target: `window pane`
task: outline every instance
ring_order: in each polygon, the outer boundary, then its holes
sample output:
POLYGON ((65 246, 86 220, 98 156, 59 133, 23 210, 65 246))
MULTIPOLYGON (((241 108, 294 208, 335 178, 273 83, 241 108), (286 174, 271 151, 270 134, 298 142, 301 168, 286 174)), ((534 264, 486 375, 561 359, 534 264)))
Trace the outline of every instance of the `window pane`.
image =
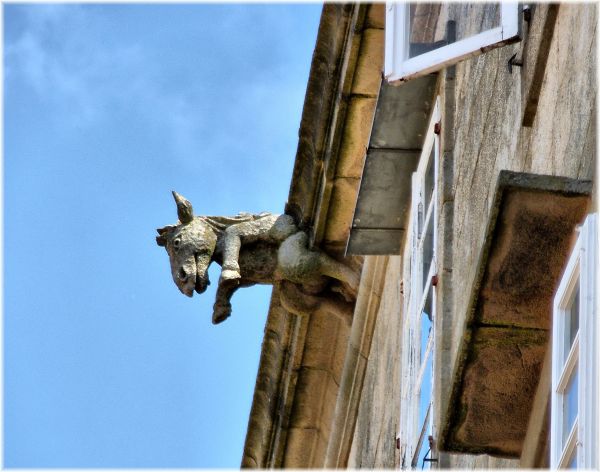
POLYGON ((429 462, 422 461, 430 449, 428 437, 432 433, 431 428, 431 411, 428 419, 427 415, 431 402, 432 356, 429 356, 423 378, 419 403, 419 418, 418 422, 419 428, 419 434, 425 427, 425 431, 423 438, 417 457, 417 468, 429 468, 429 462))
POLYGON ((414 57, 445 45, 452 42, 467 38, 500 25, 501 21, 500 3, 416 3, 410 4, 409 15, 409 45, 408 58, 414 57), (455 25, 455 34, 453 31, 455 25))
POLYGON ((563 396, 563 449, 577 417, 578 409, 578 366, 576 365, 563 396))
POLYGON ((427 360, 426 365, 424 372, 420 389, 419 404, 419 416, 418 423, 420 427, 424 422, 431 399, 432 375, 432 356, 429 356, 427 360))
POLYGON ((432 213, 426 227, 425 234, 423 244, 423 287, 425 287, 428 277, 431 264, 433 257, 433 236, 434 216, 432 213))
POLYGON ((425 354, 429 338, 431 332, 432 322, 432 310, 433 306, 432 295, 432 288, 428 292, 425 304, 423 311, 421 315, 421 349, 420 362, 422 363, 425 358, 425 354))
POLYGON ((579 328, 579 297, 580 299, 579 281, 569 302, 566 310, 565 331, 565 346, 563 363, 567 357, 579 328))
POLYGON ((431 462, 427 461, 424 461, 426 455, 428 459, 431 458, 430 446, 428 438, 431 434, 431 421, 428 421, 428 425, 427 425, 425 434, 418 455, 418 460, 416 465, 416 469, 430 469, 431 462))
POLYGON ((432 198, 434 187, 434 148, 433 146, 430 155, 429 160, 425 175, 424 190, 424 197, 423 195, 424 203, 424 210, 425 214, 427 214, 432 198))

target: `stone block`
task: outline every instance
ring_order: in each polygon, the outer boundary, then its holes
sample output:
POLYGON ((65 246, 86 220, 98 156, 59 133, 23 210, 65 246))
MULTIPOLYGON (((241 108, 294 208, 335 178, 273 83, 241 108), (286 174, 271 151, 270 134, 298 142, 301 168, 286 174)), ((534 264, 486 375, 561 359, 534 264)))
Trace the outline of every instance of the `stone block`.
POLYGON ((319 429, 321 432, 324 439, 328 439, 331 431, 334 418, 334 414, 339 390, 338 384, 334 381, 333 376, 328 376, 328 377, 325 383, 325 394, 323 399, 322 408, 319 420, 319 429))
POLYGON ((331 375, 325 370, 310 368, 302 368, 299 372, 293 407, 290 420, 290 427, 295 428, 318 428, 320 424, 320 417, 326 393, 328 379, 331 375))
POLYGON ((355 207, 359 183, 359 179, 349 178, 337 178, 334 182, 331 198, 328 210, 327 225, 325 229, 325 240, 330 243, 335 243, 337 242, 345 244, 349 236, 350 229, 355 207))
POLYGON ((573 241, 575 228, 585 217, 589 200, 588 195, 569 195, 534 190, 507 190, 502 204, 480 290, 476 317, 484 324, 491 325, 495 324, 546 329, 551 327, 551 314, 553 296, 559 279, 568 258, 573 241))
POLYGON ((451 450, 474 453, 486 452, 503 456, 519 457, 545 353, 547 338, 547 332, 540 330, 522 330, 502 328, 479 328, 474 335, 473 347, 469 355, 472 360, 465 371, 460 401, 456 408, 454 431, 451 450))
POLYGON ((353 97, 350 101, 346 117, 341 146, 340 144, 339 155, 335 175, 339 177, 361 178, 366 152, 369 141, 370 132, 376 105, 376 98, 353 97))
POLYGON ((323 311, 317 310, 311 314, 306 338, 302 362, 303 366, 327 370, 331 370, 331 361, 335 351, 335 341, 338 337, 340 321, 333 315, 323 311))
POLYGON ((384 60, 384 30, 380 29, 368 29, 363 31, 361 45, 353 80, 352 93, 356 94, 377 96, 381 82, 384 60))
POLYGON ((318 443, 322 441, 320 432, 316 429, 292 428, 288 431, 285 455, 283 465, 284 468, 309 468, 313 467, 313 455, 318 443))
POLYGON ((386 4, 382 2, 383 3, 374 3, 369 5, 365 22, 365 27, 370 28, 385 29, 385 12, 386 4))
POLYGON ((335 338, 331 338, 334 342, 333 357, 332 355, 330 368, 333 377, 339 386, 341 381, 341 377, 348 349, 350 331, 350 327, 340 322, 335 338))

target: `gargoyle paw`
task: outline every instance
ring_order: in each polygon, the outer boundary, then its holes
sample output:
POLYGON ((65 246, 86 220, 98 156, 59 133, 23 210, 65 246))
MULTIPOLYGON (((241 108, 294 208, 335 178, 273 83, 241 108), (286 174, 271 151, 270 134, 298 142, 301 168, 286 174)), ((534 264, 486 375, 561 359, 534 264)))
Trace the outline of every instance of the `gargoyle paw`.
POLYGON ((228 318, 231 314, 232 308, 230 303, 224 304, 215 303, 213 309, 212 324, 218 324, 222 322, 228 318))

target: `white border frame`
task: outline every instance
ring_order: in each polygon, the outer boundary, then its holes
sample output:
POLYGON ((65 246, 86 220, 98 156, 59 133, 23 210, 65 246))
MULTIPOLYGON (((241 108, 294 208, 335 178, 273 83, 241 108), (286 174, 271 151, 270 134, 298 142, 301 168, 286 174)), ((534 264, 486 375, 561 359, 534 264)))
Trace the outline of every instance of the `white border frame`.
MULTIPOLYGON (((435 124, 441 121, 440 98, 436 97, 423 144, 418 166, 412 177, 412 196, 408 227, 410 231, 404 249, 404 260, 410 261, 410 269, 403 277, 408 277, 409 283, 405 285, 404 311, 406 315, 402 323, 401 344, 406 347, 402 351, 400 415, 398 438, 401 442, 401 461, 403 455, 405 468, 410 468, 419 441, 422 428, 418 423, 418 410, 420 391, 425 368, 424 361, 417 352, 421 350, 421 313, 425 303, 425 293, 430 289, 431 277, 437 270, 436 256, 438 216, 437 212, 438 196, 438 179, 440 152, 440 144, 439 135, 435 134, 435 124), (424 235, 429 218, 433 218, 433 252, 427 280, 423 284, 422 263, 422 240, 419 236, 418 206, 422 199, 421 191, 428 163, 431 159, 434 167, 434 191, 431 197, 431 212, 424 209, 422 230, 424 235)), ((434 323, 426 349, 426 356, 433 356, 434 332, 434 323)), ((425 422, 431 422, 433 417, 433 407, 431 402, 425 422)), ((433 320, 437 301, 434 289, 432 294, 433 320)), ((434 388, 434 381, 432 377, 432 399, 434 388)), ((433 373, 436 365, 432 365, 433 373)))
POLYGON ((501 46, 505 42, 519 36, 519 3, 501 1, 501 25, 417 56, 407 59, 408 51, 408 44, 406 40, 408 33, 408 15, 406 14, 409 2, 386 2, 385 51, 385 78, 390 82, 404 81, 433 72, 447 66, 454 64, 467 57, 481 53, 484 48, 488 49, 501 46))
POLYGON ((598 391, 597 348, 598 326, 595 302, 597 255, 597 214, 591 214, 586 218, 555 295, 553 307, 551 421, 550 465, 552 469, 564 467, 571 454, 573 447, 577 448, 577 468, 598 469, 598 423, 598 391), (579 372, 578 381, 578 411, 574 426, 563 448, 562 442, 563 435, 562 400, 561 393, 576 363, 579 372), (580 300, 579 309, 579 329, 568 356, 564 351, 564 324, 565 306, 571 295, 579 279, 580 300))

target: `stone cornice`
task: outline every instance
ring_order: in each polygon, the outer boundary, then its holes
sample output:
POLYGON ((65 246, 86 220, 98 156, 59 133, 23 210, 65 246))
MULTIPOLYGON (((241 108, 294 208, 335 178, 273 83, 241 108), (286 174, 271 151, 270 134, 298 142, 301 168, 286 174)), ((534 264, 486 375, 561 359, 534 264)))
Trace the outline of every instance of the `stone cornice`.
MULTIPOLYGON (((341 258, 350 229, 352 216, 380 85, 383 60, 383 26, 384 4, 326 4, 323 9, 307 89, 299 135, 299 142, 286 210, 311 237, 311 245, 325 250, 336 258, 341 258)), ((324 303, 307 316, 299 316, 289 313, 280 304, 280 288, 275 288, 272 295, 241 467, 267 468, 276 467, 323 467, 332 430, 336 428, 334 415, 348 349, 351 329, 344 321, 333 316, 332 303, 324 303)), ((362 258, 356 257, 344 261, 357 271, 362 269, 362 258)))

